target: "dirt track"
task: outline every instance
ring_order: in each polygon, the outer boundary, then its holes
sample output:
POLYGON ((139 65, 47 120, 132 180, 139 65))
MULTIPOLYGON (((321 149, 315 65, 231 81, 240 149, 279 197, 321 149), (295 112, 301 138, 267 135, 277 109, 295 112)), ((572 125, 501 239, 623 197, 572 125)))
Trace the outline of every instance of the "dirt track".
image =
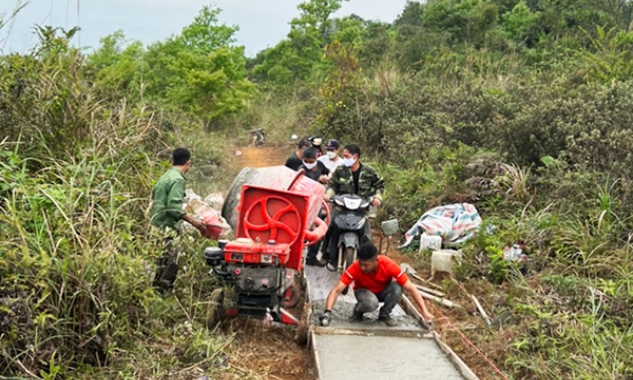
POLYGON ((236 159, 235 164, 239 167, 238 172, 244 167, 252 167, 257 168, 262 167, 284 165, 287 158, 291 153, 292 148, 285 146, 278 147, 264 146, 262 147, 248 147, 240 148, 236 151, 242 153, 238 155, 236 153, 236 159))

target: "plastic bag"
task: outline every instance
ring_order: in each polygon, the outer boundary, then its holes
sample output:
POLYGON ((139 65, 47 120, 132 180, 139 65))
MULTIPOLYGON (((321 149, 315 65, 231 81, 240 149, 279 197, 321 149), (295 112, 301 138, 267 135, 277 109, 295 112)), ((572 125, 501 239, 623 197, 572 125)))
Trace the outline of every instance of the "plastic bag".
POLYGON ((420 235, 425 232, 429 235, 437 235, 442 237, 443 242, 449 245, 457 245, 465 242, 471 238, 481 225, 482 221, 476 209, 472 204, 464 203, 436 207, 424 213, 418 221, 409 229, 405 235, 406 242, 400 247, 403 248, 409 245, 415 237, 420 235))
MULTIPOLYGON (((229 236, 232 231, 231 227, 221 215, 221 210, 224 200, 220 193, 215 193, 210 195, 203 199, 191 189, 185 190, 185 202, 182 208, 189 213, 194 215, 195 218, 204 221, 207 226, 207 230, 204 236, 213 240, 223 239, 229 236)), ((185 222, 186 228, 192 228, 194 227, 185 222)))

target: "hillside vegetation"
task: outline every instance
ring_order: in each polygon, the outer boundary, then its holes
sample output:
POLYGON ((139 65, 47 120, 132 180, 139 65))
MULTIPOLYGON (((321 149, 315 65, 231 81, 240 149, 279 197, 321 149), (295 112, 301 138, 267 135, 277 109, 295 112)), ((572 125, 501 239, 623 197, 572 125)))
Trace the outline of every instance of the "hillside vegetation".
MULTIPOLYGON (((166 166, 166 152, 177 145, 191 146, 194 156, 193 186, 219 189, 232 179, 221 176, 227 163, 222 146, 243 140, 254 125, 265 128, 271 141, 284 142, 291 133, 320 135, 360 143, 388 183, 382 218, 398 218, 403 226, 411 225, 425 210, 444 203, 473 202, 495 234, 482 233, 463 247, 467 256, 456 277, 483 294, 493 315, 509 315, 502 328, 471 331, 468 336, 512 379, 633 379, 633 273, 631 252, 633 168, 633 3, 627 0, 431 0, 408 3, 394 23, 373 22, 356 16, 334 17, 343 0, 309 0, 299 5, 300 15, 291 22, 287 39, 249 59, 234 37, 237 27, 224 25, 220 8, 206 7, 179 34, 148 46, 127 39, 123 30, 103 38, 100 46, 89 54, 71 44, 77 30, 37 26, 38 44, 30 52, 1 54, 0 58, 0 375, 47 379, 82 378, 191 378, 204 372, 208 377, 237 371, 226 366, 224 350, 233 343, 232 335, 207 324, 214 306, 206 301, 213 285, 200 254, 203 243, 191 238, 174 298, 158 298, 150 286, 155 260, 161 253, 160 242, 148 227, 148 203, 152 185, 166 166), (501 260, 503 246, 524 241, 530 262, 522 269, 501 260)), ((13 14, 0 19, 0 31, 6 31, 13 14)), ((427 259, 411 253, 411 261, 427 259)))

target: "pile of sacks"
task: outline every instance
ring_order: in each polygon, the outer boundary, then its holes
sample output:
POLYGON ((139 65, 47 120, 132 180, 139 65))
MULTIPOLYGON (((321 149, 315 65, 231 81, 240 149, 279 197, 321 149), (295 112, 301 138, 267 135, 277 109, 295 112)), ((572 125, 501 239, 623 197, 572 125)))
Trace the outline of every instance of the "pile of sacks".
MULTIPOLYGON (((224 198, 221 193, 214 193, 203 199, 191 189, 186 189, 183 208, 187 213, 192 214, 198 219, 204 221, 207 226, 207 233, 205 237, 215 240, 221 239, 225 239, 230 235, 232 231, 230 226, 227 222, 221 215, 222 206, 224 202, 224 198)), ((185 227, 194 229, 194 227, 185 222, 185 227)))

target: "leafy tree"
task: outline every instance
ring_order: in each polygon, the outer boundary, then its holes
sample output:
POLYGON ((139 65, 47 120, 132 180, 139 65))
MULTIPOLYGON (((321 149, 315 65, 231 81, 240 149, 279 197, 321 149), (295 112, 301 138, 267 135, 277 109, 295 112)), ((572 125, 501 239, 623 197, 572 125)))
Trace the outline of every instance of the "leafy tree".
POLYGON ((242 108, 252 89, 252 85, 246 79, 244 48, 235 46, 234 33, 239 29, 235 26, 228 26, 218 23, 219 8, 204 7, 191 24, 184 28, 181 33, 166 40, 149 46, 144 59, 147 68, 143 75, 144 94, 149 98, 173 108, 185 111, 208 122, 242 108))
POLYGON ((499 8, 494 2, 487 0, 431 0, 426 5, 423 12, 422 17, 426 26, 433 30, 445 32, 449 34, 452 40, 460 41, 467 44, 481 45, 485 38, 486 32, 490 30, 496 26, 499 12, 499 8))
POLYGON ((368 38, 368 23, 360 17, 356 15, 352 15, 338 19, 332 20, 333 27, 329 37, 330 39, 339 41, 340 43, 352 45, 358 48, 368 38))
POLYGON ((534 35, 535 25, 539 14, 530 10, 524 0, 520 0, 510 12, 503 14, 502 19, 501 28, 504 32, 506 37, 517 43, 524 43, 531 38, 536 38, 534 35))
POLYGON ((543 36, 542 40, 550 45, 562 43, 573 48, 584 47, 591 47, 591 41, 582 30, 590 31, 594 33, 596 25, 621 28, 628 28, 631 21, 631 13, 633 5, 630 1, 624 0, 603 1, 587 0, 529 0, 527 4, 533 10, 540 13, 537 23, 543 36))
POLYGON ((394 49, 395 61, 400 67, 409 68, 418 68, 424 56, 430 49, 431 44, 443 43, 435 38, 439 35, 430 32, 424 26, 422 15, 426 5, 416 1, 410 1, 406 5, 402 13, 394 22, 393 27, 395 34, 395 44, 394 49))
POLYGON ((131 97, 138 99, 141 95, 141 73, 144 66, 144 56, 145 52, 141 42, 135 41, 127 44, 123 30, 120 30, 101 39, 101 46, 92 54, 87 57, 86 62, 86 76, 92 80, 94 85, 103 96, 112 98, 131 97))
POLYGON ((325 59, 333 66, 319 90, 322 106, 316 121, 322 126, 325 133, 330 135, 350 138, 356 142, 365 137, 362 128, 359 129, 361 121, 356 119, 356 114, 349 111, 355 108, 362 87, 361 70, 352 45, 347 46, 336 40, 325 49, 325 59))
POLYGON ((374 21, 365 21, 364 30, 364 37, 358 49, 358 57, 361 62, 363 67, 370 68, 386 60, 393 59, 390 54, 392 52, 396 34, 391 24, 374 21))
POLYGON ((260 80, 268 80, 280 85, 289 85, 298 80, 306 80, 312 77, 314 68, 321 63, 322 50, 327 44, 335 32, 335 25, 330 16, 341 7, 342 2, 348 0, 310 0, 299 5, 300 16, 290 21, 291 29, 286 39, 264 53, 263 62, 253 67, 253 76, 260 80))

